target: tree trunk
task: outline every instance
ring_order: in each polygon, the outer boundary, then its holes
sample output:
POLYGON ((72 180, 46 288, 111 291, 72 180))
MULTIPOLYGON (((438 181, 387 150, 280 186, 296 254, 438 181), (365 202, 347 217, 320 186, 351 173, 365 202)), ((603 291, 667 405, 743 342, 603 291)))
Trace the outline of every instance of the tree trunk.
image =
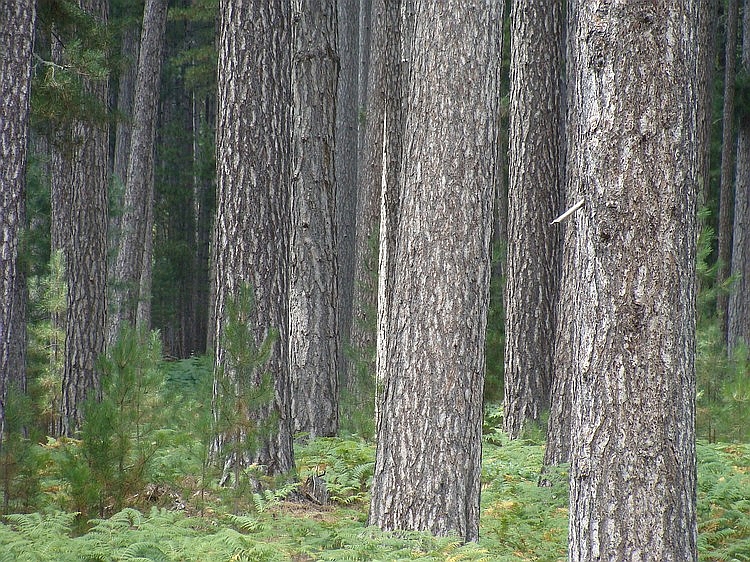
MULTIPOLYGON (((731 274, 738 279, 729 297, 728 318, 728 348, 731 354, 738 345, 750 345, 750 230, 748 226, 750 222, 750 113, 745 106, 739 119, 738 128, 734 217, 734 229, 731 274)), ((745 77, 750 76, 750 3, 746 0, 744 4, 743 15, 742 63, 741 71, 745 77)))
POLYGON ((339 75, 336 108, 336 146, 335 163, 337 184, 336 197, 338 280, 338 303, 337 307, 339 332, 338 355, 339 381, 345 383, 349 377, 349 367, 345 352, 351 337, 352 308, 354 285, 358 153, 357 146, 358 115, 359 29, 359 0, 338 0, 339 75))
MULTIPOLYGON (((62 387, 62 434, 71 435, 79 428, 83 418, 82 406, 87 398, 101 399, 100 374, 95 363, 105 347, 106 316, 108 187, 109 179, 109 136, 107 123, 92 120, 75 122, 72 131, 72 154, 69 162, 72 191, 69 207, 70 233, 66 259, 67 302, 66 327, 66 348, 62 387)), ((108 102, 108 81, 84 78, 84 91, 104 108, 108 102)), ((81 0, 80 7, 104 24, 108 21, 109 0, 81 0)))
POLYGON ((734 158, 736 150, 734 130, 736 58, 737 53, 738 9, 737 0, 727 0, 724 89, 720 197, 719 203, 718 240, 718 264, 716 284, 719 289, 717 296, 717 312, 720 328, 726 338, 727 332, 727 311, 729 294, 721 287, 728 279, 731 266, 732 232, 732 218, 734 158))
POLYGON ((385 47, 386 37, 383 23, 385 11, 385 0, 373 0, 371 21, 373 26, 369 54, 366 106, 362 109, 364 124, 363 146, 359 161, 357 208, 356 215, 356 254, 353 301, 353 317, 351 331, 351 346, 358 375, 351 377, 348 383, 349 389, 356 393, 362 394, 358 386, 371 381, 375 371, 376 337, 378 250, 378 231, 380 220, 380 204, 383 168, 383 133, 385 94, 385 47))
POLYGON ((696 206, 698 158, 696 152, 698 85, 697 80, 698 2, 666 3, 608 3, 584 1, 570 3, 570 25, 568 164, 572 193, 579 193, 585 204, 569 220, 564 252, 575 268, 564 298, 572 301, 571 327, 574 374, 572 441, 571 449, 569 558, 571 562, 601 560, 621 561, 640 560, 679 561, 696 560, 695 345, 696 206))
POLYGON ((0 310, 0 449, 5 431, 5 405, 9 383, 21 388, 25 386, 26 317, 25 310, 25 276, 19 260, 20 236, 25 223, 25 195, 27 152, 29 137, 29 109, 32 53, 35 19, 35 3, 30 0, 5 1, 0 9, 0 51, 4 54, 0 59, 0 150, 0 283, 0 297, 4 303, 0 310))
MULTIPOLYGON (((291 405, 288 354, 288 277, 289 220, 291 75, 290 62, 290 17, 288 4, 281 0, 221 0, 220 5, 220 31, 218 72, 217 155, 217 206, 215 240, 213 331, 215 365, 219 368, 227 363, 224 329, 227 318, 227 303, 236 296, 243 284, 252 286, 256 303, 248 323, 258 346, 274 330, 278 334, 264 369, 274 382, 274 397, 271 405, 246 413, 261 425, 273 419, 274 428, 270 437, 265 437, 247 462, 263 465, 268 474, 282 474, 294 469, 291 426, 291 405)), ((250 384, 261 384, 259 377, 250 384)))
POLYGON ((120 330, 127 326, 135 327, 140 299, 148 299, 150 295, 140 295, 141 279, 144 269, 144 260, 151 261, 151 255, 145 256, 146 241, 149 215, 153 220, 153 211, 148 208, 153 201, 154 157, 154 148, 161 68, 163 56, 167 8, 167 0, 147 0, 144 9, 143 25, 133 107, 133 118, 128 169, 124 200, 124 214, 122 218, 120 241, 115 267, 111 310, 108 334, 109 342, 114 342, 120 330))
MULTIPOLYGON (((111 205, 119 212, 123 205, 124 190, 127 179, 127 175, 132 129, 133 102, 138 62, 139 43, 140 39, 138 25, 128 25, 122 32, 120 55, 128 62, 118 78, 117 110, 120 115, 116 125, 113 164, 113 188, 110 194, 111 205)), ((116 255, 119 238, 121 214, 117 211, 110 221, 109 228, 110 243, 112 247, 112 255, 116 255)))
POLYGON ((560 212, 562 173, 561 97, 563 1, 532 0, 512 3, 511 19, 510 128, 508 202, 508 248, 506 270, 504 384, 504 429, 512 439, 519 436, 527 422, 540 422, 542 413, 549 409, 555 332, 555 311, 558 290, 560 253, 557 226, 551 222, 560 212))
POLYGON ((384 83, 384 101, 385 115, 384 124, 383 177, 381 199, 379 237, 377 335, 375 402, 376 406, 376 426, 380 425, 382 390, 385 373, 385 365, 383 361, 386 356, 390 334, 389 315, 392 306, 395 250, 396 250, 400 201, 399 184, 403 151, 404 116, 403 104, 410 57, 403 49, 402 30, 407 27, 406 36, 410 37, 412 2, 407 0, 403 9, 401 0, 386 0, 383 22, 385 37, 384 83))
POLYGON ((294 430, 309 433, 310 438, 336 435, 338 428, 338 332, 336 306, 337 298, 335 153, 336 98, 338 70, 336 5, 335 1, 315 2, 296 0, 292 4, 294 12, 292 82, 294 99, 293 148, 293 175, 291 185, 291 216, 289 315, 289 353, 294 430))
POLYGON ((405 100, 404 156, 400 185, 400 213, 393 260, 394 275, 387 355, 379 360, 384 370, 381 414, 369 523, 385 529, 427 530, 440 535, 454 533, 466 541, 478 539, 485 326, 489 287, 489 271, 495 156, 500 38, 499 3, 490 1, 470 4, 454 0, 437 3, 423 3, 416 5, 408 94, 405 100))

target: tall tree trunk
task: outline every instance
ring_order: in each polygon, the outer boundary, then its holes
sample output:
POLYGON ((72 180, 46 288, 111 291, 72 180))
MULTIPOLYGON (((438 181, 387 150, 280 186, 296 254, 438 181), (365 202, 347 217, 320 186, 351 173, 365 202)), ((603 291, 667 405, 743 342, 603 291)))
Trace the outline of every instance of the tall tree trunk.
MULTIPOLYGON (((289 221, 291 73, 289 56, 291 44, 289 5, 281 0, 221 0, 221 6, 218 76, 217 155, 217 206, 214 255, 215 293, 213 307, 214 355, 217 369, 227 363, 224 331, 227 315, 227 303, 236 296, 243 284, 251 285, 255 295, 255 306, 248 323, 259 346, 273 330, 278 334, 264 369, 274 382, 274 398, 271 405, 246 413, 260 424, 275 418, 272 436, 264 438, 253 455, 244 460, 264 465, 269 474, 286 473, 294 468, 291 426, 291 405, 288 354, 288 276, 289 221)), ((260 378, 250 382, 259 386, 260 378)))
POLYGON ((558 229, 551 222, 560 211, 562 172, 561 102, 563 1, 530 0, 513 2, 511 13, 510 134, 508 200, 508 247, 506 271, 505 306, 504 429, 512 439, 518 437, 527 422, 539 422, 542 414, 549 408, 552 374, 560 255, 558 229))
POLYGON ((314 2, 307 0, 295 0, 292 5, 294 13, 292 83, 294 100, 293 147, 293 173, 291 185, 291 215, 289 314, 289 355, 292 389, 292 412, 295 430, 309 433, 310 438, 336 435, 338 428, 338 351, 337 299, 335 150, 336 98, 338 71, 336 1, 314 2))
MULTIPOLYGON (((716 283, 719 288, 728 280, 731 264, 732 234, 732 218, 734 157, 736 152, 734 129, 735 84, 737 48, 738 14, 738 0, 727 0, 724 90, 720 195, 718 229, 718 266, 716 283)), ((726 338, 727 332, 727 319, 728 293, 720 289, 717 295, 717 312, 720 328, 726 338)))
POLYGON ((339 331, 338 356, 339 382, 345 384, 349 377, 349 363, 345 353, 351 337, 352 307, 354 286, 358 152, 357 148, 359 68, 359 18, 360 0, 338 0, 339 74, 336 109, 336 146, 335 163, 337 184, 336 199, 338 278, 338 303, 337 307, 339 331))
POLYGON ((19 260, 20 238, 25 222, 25 195, 27 152, 29 137, 29 110, 32 52, 35 21, 35 4, 33 0, 5 1, 0 9, 0 65, 0 164, 0 298, 3 304, 0 308, 0 449, 5 431, 5 408, 8 386, 12 384, 22 389, 25 385, 26 316, 25 311, 25 276, 19 260))
POLYGON ((385 361, 390 334, 389 315, 392 306, 395 250, 396 250, 400 202, 399 183, 402 167, 404 120, 403 101, 408 73, 409 57, 403 48, 402 31, 406 28, 406 36, 411 37, 411 23, 410 15, 413 10, 412 1, 406 0, 402 8, 402 0, 386 0, 383 22, 385 37, 384 83, 384 106, 385 110, 383 164, 384 169, 382 186, 379 237, 377 332, 376 373, 376 426, 380 423, 383 382, 387 373, 385 361))
POLYGON ((574 377, 570 488, 569 558, 572 562, 599 560, 696 560, 695 351, 696 202, 698 193, 696 141, 697 129, 698 0, 675 3, 609 3, 585 0, 570 3, 571 41, 568 73, 570 88, 568 162, 572 193, 579 193, 585 204, 569 220, 564 254, 573 271, 564 298, 573 301, 575 313, 570 316, 574 377))
MULTIPOLYGON (((730 293, 728 311, 728 346, 730 353, 739 345, 750 345, 750 112, 744 107, 738 125, 738 132, 736 166, 736 179, 734 217, 734 229, 731 273, 737 280, 734 290, 730 293)), ((746 77, 750 75, 750 2, 745 0, 743 11, 743 28, 741 73, 746 77)))
POLYGON ((489 269, 494 175, 501 21, 499 3, 493 1, 470 3, 451 1, 417 4, 408 94, 405 100, 404 156, 400 185, 400 213, 393 260, 394 275, 387 355, 381 359, 385 373, 369 523, 385 529, 419 529, 442 535, 454 533, 465 540, 478 539, 485 326, 489 287, 489 269))
POLYGON ((140 299, 151 298, 140 293, 142 275, 144 271, 144 260, 151 261, 151 255, 144 255, 149 224, 148 218, 153 219, 153 211, 148 208, 153 202, 154 148, 161 69, 163 55, 167 8, 167 0, 147 0, 144 9, 143 25, 133 107, 133 118, 127 178, 125 189, 122 229, 113 278, 112 302, 108 334, 109 341, 113 343, 121 329, 127 326, 135 327, 140 299))
MULTIPOLYGON (((65 358, 62 386, 62 434, 72 435, 83 420, 83 403, 88 398, 101 399, 101 382, 96 363, 105 346, 106 317, 108 188, 109 178, 109 136, 107 123, 90 120, 75 122, 72 132, 72 153, 69 161, 72 195, 69 205, 70 233, 66 259, 67 300, 65 358)), ((108 81, 83 78, 84 91, 104 108, 108 102, 108 81)), ((107 22, 109 11, 109 0, 80 0, 80 7, 103 24, 107 22)))
POLYGON ((361 395, 358 385, 372 380, 375 367, 376 335, 378 250, 378 231, 380 220, 380 204, 383 168, 383 133, 385 94, 385 53, 386 39, 384 27, 385 0, 372 0, 372 33, 369 54, 366 106, 361 109, 364 120, 364 133, 362 149, 359 161, 357 206, 356 217, 356 253, 353 301, 353 317, 351 329, 351 345, 355 360, 355 368, 361 372, 348 380, 349 389, 361 395))
POLYGON ((124 191, 127 180, 127 175, 132 129, 133 102, 138 64, 140 36, 138 25, 128 25, 122 32, 120 55, 128 62, 118 78, 117 108, 119 115, 116 125, 113 164, 113 185, 110 194, 111 204, 116 211, 109 224, 109 235, 112 255, 116 255, 119 239, 121 216, 119 212, 123 206, 124 191))
POLYGON ((702 158, 699 176, 701 187, 699 194, 699 208, 705 206, 709 198, 711 152, 710 148, 713 119, 713 102, 714 82, 717 51, 717 32, 719 0, 708 0, 701 3, 699 18, 700 18, 700 27, 699 34, 702 39, 698 47, 700 59, 699 72, 699 110, 698 153, 702 158))

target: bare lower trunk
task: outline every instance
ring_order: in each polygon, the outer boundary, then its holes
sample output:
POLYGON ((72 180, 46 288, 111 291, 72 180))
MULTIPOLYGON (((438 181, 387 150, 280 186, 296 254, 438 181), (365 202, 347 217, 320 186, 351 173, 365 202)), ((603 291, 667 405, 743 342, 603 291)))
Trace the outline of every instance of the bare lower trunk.
POLYGON ((696 560, 695 354, 695 289, 697 172, 697 42, 698 2, 643 4, 584 1, 571 4, 570 23, 568 166, 572 193, 579 193, 585 204, 568 221, 565 254, 573 277, 564 284, 574 314, 569 318, 572 349, 573 419, 571 437, 569 557, 571 561, 696 560))
POLYGON ((400 212, 392 265, 393 276, 392 303, 388 318, 389 334, 385 356, 380 358, 383 386, 376 463, 373 480, 370 523, 385 529, 427 530, 440 535, 455 533, 464 540, 478 539, 484 346, 488 296, 492 198, 494 181, 497 103, 499 99, 497 85, 501 26, 498 3, 490 1, 471 7, 459 1, 416 4, 408 93, 405 99, 404 156, 399 185, 400 212))

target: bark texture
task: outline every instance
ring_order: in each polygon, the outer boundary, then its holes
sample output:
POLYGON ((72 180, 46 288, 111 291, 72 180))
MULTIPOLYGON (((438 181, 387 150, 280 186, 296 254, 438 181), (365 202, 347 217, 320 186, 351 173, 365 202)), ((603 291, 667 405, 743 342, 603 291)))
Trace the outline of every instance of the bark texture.
POLYGON ((150 290, 150 280, 142 280, 144 272, 150 273, 151 269, 143 266, 151 261, 151 245, 146 242, 150 237, 149 226, 153 224, 154 143, 156 135, 156 126, 160 79, 166 26, 167 0, 147 0, 144 9, 143 25, 133 106, 133 119, 124 198, 124 213, 121 223, 120 242, 114 268, 112 299, 108 335, 109 341, 114 342, 123 327, 135 327, 140 299, 150 299, 150 294, 140 294, 143 281, 150 290))
POLYGON ((564 252, 575 266, 565 296, 577 305, 568 320, 574 357, 572 448, 571 452, 569 557, 570 561, 633 560, 685 561, 696 559, 695 356, 695 289, 697 170, 697 38, 699 2, 665 3, 586 0, 570 3, 570 85, 568 165, 572 190, 583 198, 586 204, 571 218, 564 252))
MULTIPOLYGON (((717 232, 718 238, 718 265, 716 283, 718 287, 728 280, 731 265, 733 215, 732 211, 734 184, 734 161, 736 150, 734 129, 735 117, 735 106, 738 17, 738 0, 727 0, 725 58, 725 63, 721 168, 721 178, 719 200, 719 216, 717 232)), ((727 292, 720 290, 717 295, 717 313, 720 327, 725 337, 727 333, 727 313, 729 296, 727 292)))
POLYGON ((381 414, 369 522, 384 529, 428 530, 439 535, 454 533, 466 540, 478 539, 484 344, 488 298, 492 200, 494 180, 500 30, 499 2, 448 2, 415 4, 415 24, 410 63, 410 80, 405 104, 404 155, 400 186, 400 216, 393 259, 393 302, 389 316, 390 336, 385 358, 381 414))
POLYGON ((512 3, 511 18, 510 124, 506 285, 505 289, 504 428, 511 438, 517 438, 528 421, 539 422, 543 412, 549 408, 553 365, 556 308, 559 276, 560 249, 557 225, 550 223, 560 212, 562 186, 561 83, 563 62, 562 41, 563 1, 533 0, 512 3))
POLYGON ((338 355, 337 296, 335 154, 336 100, 338 70, 336 1, 295 0, 294 5, 292 83, 294 100, 293 147, 293 170, 291 186, 291 207, 292 221, 290 249, 289 330, 289 354, 292 388, 292 412, 295 431, 309 432, 310 438, 336 435, 338 428, 338 355))
MULTIPOLYGON (((750 115, 745 107, 739 118, 736 163, 736 176, 734 214, 734 229, 731 273, 737 280, 729 297, 728 318, 728 348, 731 354, 737 346, 750 344, 750 115)), ((750 75, 750 6, 745 0, 743 12, 742 71, 746 76, 750 75)))
POLYGON ((357 148, 359 68, 359 0, 338 0, 338 30, 339 74, 336 109, 336 136, 335 161, 337 188, 336 193, 337 248, 338 276, 338 301, 337 308, 339 333, 338 352, 339 382, 348 380, 349 365, 344 351, 350 340, 354 283, 358 152, 357 148))
MULTIPOLYGON (((383 172, 383 129, 385 110, 385 60, 386 38, 384 21, 385 0, 372 0, 372 26, 369 53, 366 106, 361 109, 364 122, 364 131, 361 155, 359 160, 356 239, 356 253, 353 301, 353 317, 351 331, 351 346, 359 367, 372 377, 375 369, 377 297, 378 255, 378 230, 380 222, 380 203, 383 172)), ((363 382, 360 377, 350 377, 348 384, 350 390, 357 392, 357 385, 363 382)))
POLYGON ((0 446, 5 432, 5 405, 9 383, 23 383, 25 376, 26 317, 25 312, 25 277, 18 259, 20 238, 25 222, 25 191, 27 152, 29 132, 29 108, 32 52, 35 14, 34 0, 14 0, 3 3, 0 9, 0 114, 0 210, 0 298, 3 304, 0 308, 0 446))
MULTIPOLYGON (((275 427, 270 437, 264 439, 253 456, 245 461, 263 465, 269 474, 286 473, 294 468, 291 426, 291 404, 288 357, 288 280, 290 153, 291 72, 289 55, 291 42, 289 5, 281 0, 223 0, 220 4, 220 28, 218 76, 217 153, 217 205, 214 259, 215 291, 213 311, 214 353, 217 368, 226 363, 223 333, 227 316, 227 301, 236 297, 242 284, 250 284, 255 294, 255 305, 248 323, 259 347, 271 330, 278 333, 265 369, 275 385, 272 405, 247 413, 262 424, 273 416, 275 427)), ((260 377, 250 384, 260 384, 260 377)))
MULTIPOLYGON (((69 227, 66 249, 66 264, 67 300, 65 358, 62 387, 62 434, 71 435, 79 428, 83 418, 82 405, 87 398, 101 399, 100 374, 95 363, 105 347, 106 315, 108 185, 109 181, 109 139, 108 124, 103 121, 88 120, 75 123, 72 129, 72 151, 68 162, 72 189, 68 210, 69 227)), ((107 80, 84 79, 84 90, 103 107, 107 107, 108 97, 107 80)), ((107 22, 109 11, 109 0, 82 0, 79 5, 103 24, 107 22)))

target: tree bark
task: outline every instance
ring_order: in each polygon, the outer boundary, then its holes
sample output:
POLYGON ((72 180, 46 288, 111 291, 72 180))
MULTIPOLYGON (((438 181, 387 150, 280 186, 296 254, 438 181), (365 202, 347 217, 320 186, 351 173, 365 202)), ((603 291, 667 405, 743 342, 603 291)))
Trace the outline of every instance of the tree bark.
POLYGON ((555 318, 559 277, 560 250, 557 226, 551 222, 560 212, 562 184, 561 84, 563 64, 562 40, 563 8, 562 1, 531 0, 513 3, 511 14, 510 128, 508 202, 508 248, 506 270, 505 304, 504 429, 512 439, 519 436, 527 422, 539 422, 542 414, 549 408, 553 365, 555 318))
MULTIPOLYGON (((72 191, 69 207, 69 241, 66 258, 67 306, 66 323, 66 348, 62 387, 62 434, 71 435, 79 428, 83 418, 82 406, 87 398, 101 399, 100 374, 96 365, 98 357, 105 349, 107 274, 107 238, 109 163, 109 135, 107 122, 77 121, 72 128, 72 154, 69 162, 72 191)), ((84 90, 104 108, 108 102, 108 81, 83 78, 84 90)), ((104 24, 108 21, 109 0, 81 0, 80 7, 104 24)))
POLYGON ((378 250, 378 230, 380 222, 380 206, 383 166, 383 129, 385 105, 385 49, 386 39, 384 26, 385 0, 372 0, 372 32, 369 53, 366 106, 361 109, 364 121, 364 133, 362 150, 359 162, 357 207, 356 216, 356 253, 353 301, 353 317, 351 329, 351 346, 356 368, 360 371, 360 375, 351 377, 348 382, 349 390, 362 394, 358 386, 373 379, 375 368, 376 340, 378 250), (367 374, 363 381, 362 372, 367 374))
MULTIPOLYGON (((149 216, 153 221, 153 211, 148 208, 153 202, 154 158, 154 148, 161 68, 163 56, 167 8, 167 0, 147 0, 144 9, 143 25, 133 107, 133 120, 124 199, 124 213, 121 223, 120 242, 114 268, 112 299, 108 336, 110 343, 115 341, 121 329, 127 326, 135 327, 140 300, 151 297, 140 293, 142 275, 145 271, 144 263, 151 260, 151 255, 145 255, 149 216)), ((146 286, 150 287, 150 282, 146 280, 146 286)))
MULTIPOLYGON (((729 296, 728 313, 728 349, 730 354, 740 345, 750 345, 750 114, 746 113, 748 108, 743 108, 738 125, 737 154, 736 159, 733 251, 731 273, 737 280, 729 296)), ((743 11, 743 30, 741 70, 745 77, 750 76, 750 4, 745 0, 743 11)))
MULTIPOLYGON (((217 208, 215 232, 213 331, 215 365, 219 368, 227 362, 223 335, 227 314, 227 302, 236 296, 241 286, 246 283, 252 287, 255 297, 255 307, 248 322, 259 346, 274 329, 278 334, 264 369, 274 382, 274 397, 271 405, 248 413, 260 424, 275 416, 273 433, 261 442, 254 455, 244 462, 262 464, 268 474, 282 474, 294 469, 291 426, 291 404, 288 353, 288 299, 289 201, 291 147, 290 112, 291 108, 290 17, 288 4, 281 0, 221 0, 220 5, 220 30, 218 71, 217 156, 217 208)), ((260 384, 259 378, 250 384, 260 384)))
POLYGON ((735 89, 738 19, 738 0, 727 0, 724 88, 720 196, 719 200, 718 241, 717 272, 716 285, 719 289, 717 296, 717 313, 720 328, 726 339, 727 331, 727 312, 729 294, 721 287, 728 279, 731 266, 732 234, 732 218, 734 158, 736 151, 734 128, 735 118, 735 89))
POLYGON ((335 138, 338 67, 336 2, 330 0, 323 2, 296 0, 292 4, 294 12, 292 82, 294 101, 293 145, 293 173, 291 185, 291 207, 292 221, 290 249, 289 330, 289 353, 294 430, 309 433, 310 438, 336 435, 338 428, 338 358, 336 228, 335 138))
POLYGON ((19 263, 20 239, 25 223, 25 195, 27 152, 29 137, 29 109, 32 53, 35 21, 35 3, 30 0, 15 0, 2 3, 0 10, 0 69, 0 163, 0 270, 0 297, 4 303, 0 310, 0 449, 5 431, 5 406, 9 384, 14 383, 22 390, 25 385, 26 316, 25 311, 25 277, 22 265, 19 263))
POLYGON ((354 285, 358 156, 357 139, 359 109, 358 105, 359 71, 359 0, 338 0, 339 75, 336 108, 336 145, 335 162, 337 186, 336 191, 337 246, 338 276, 338 303, 337 307, 339 332, 338 355, 339 381, 344 384, 349 378, 349 362, 344 352, 351 338, 352 308, 354 285))
POLYGON ((427 530, 440 535, 454 533, 465 540, 478 539, 485 326, 489 287, 489 271, 495 155, 500 35, 499 2, 448 2, 416 4, 408 94, 405 100, 404 154, 400 185, 400 213, 393 260, 394 277, 387 353, 382 360, 385 373, 369 523, 388 530, 405 529, 427 530))
POLYGON ((568 169, 573 193, 579 193, 585 204, 570 218, 564 253, 576 267, 564 296, 576 305, 570 322, 574 356, 572 445, 571 449, 569 559, 573 561, 696 560, 695 349, 696 202, 698 193, 696 144, 698 83, 697 78, 698 2, 666 3, 607 3, 585 0, 569 3, 571 28, 568 73, 570 87, 568 169))

